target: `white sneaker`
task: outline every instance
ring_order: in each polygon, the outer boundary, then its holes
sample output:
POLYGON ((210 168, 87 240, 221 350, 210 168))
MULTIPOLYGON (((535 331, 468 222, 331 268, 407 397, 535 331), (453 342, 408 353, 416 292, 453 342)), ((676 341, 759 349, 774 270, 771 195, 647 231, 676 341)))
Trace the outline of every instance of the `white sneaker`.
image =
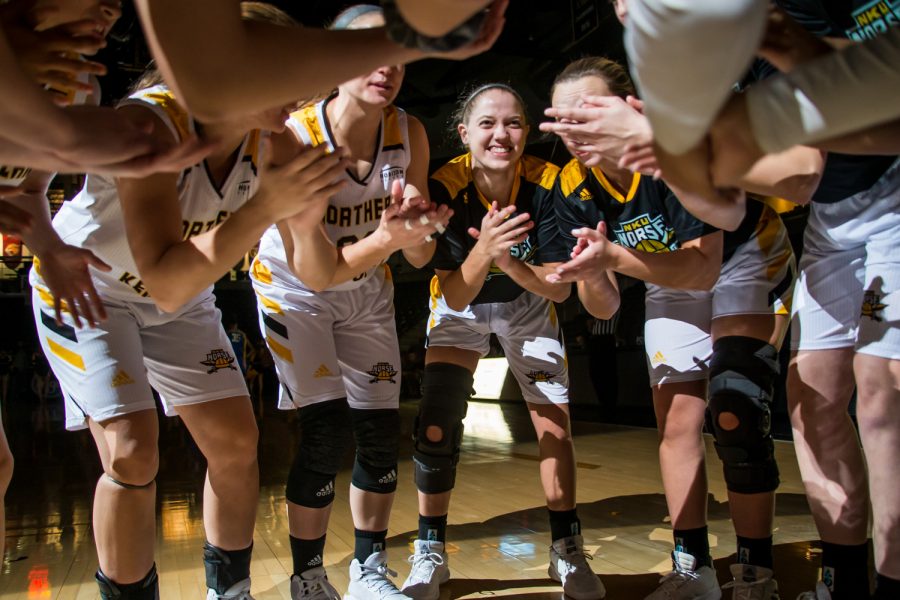
POLYGON ((350 582, 343 600, 404 600, 409 597, 400 592, 388 576, 397 576, 397 573, 389 569, 386 564, 387 551, 372 553, 363 564, 354 558, 350 565, 350 582))
POLYGON ((295 575, 291 575, 290 586, 291 600, 341 600, 341 596, 328 580, 324 567, 317 567, 303 572, 299 576, 295 575))
POLYGON ((823 581, 818 581, 815 590, 801 593, 796 600, 831 600, 832 596, 829 589, 823 581))
POLYGON ((661 578, 659 587, 644 599, 647 600, 717 600, 721 598, 721 593, 714 570, 706 565, 696 569, 697 562, 694 556, 683 552, 673 551, 672 555, 674 570, 661 578))
POLYGON ((604 598, 606 593, 605 588, 598 576, 589 568, 586 558, 592 558, 584 553, 583 546, 583 539, 581 535, 577 535, 553 541, 549 551, 550 559, 548 574, 551 579, 561 583, 565 595, 576 600, 595 600, 604 598))
POLYGON ((402 593, 411 598, 419 600, 437 600, 440 596, 439 586, 448 581, 450 577, 448 558, 444 551, 444 542, 416 540, 414 544, 414 553, 407 559, 411 566, 410 573, 401 589, 402 593))
POLYGON ((217 594, 214 589, 208 588, 207 600, 254 600, 250 593, 250 587, 251 581, 249 577, 232 586, 222 594, 217 594))
POLYGON ((773 571, 767 568, 744 564, 734 564, 729 566, 734 580, 722 586, 722 589, 733 589, 733 600, 780 600, 777 583, 773 578, 773 571))

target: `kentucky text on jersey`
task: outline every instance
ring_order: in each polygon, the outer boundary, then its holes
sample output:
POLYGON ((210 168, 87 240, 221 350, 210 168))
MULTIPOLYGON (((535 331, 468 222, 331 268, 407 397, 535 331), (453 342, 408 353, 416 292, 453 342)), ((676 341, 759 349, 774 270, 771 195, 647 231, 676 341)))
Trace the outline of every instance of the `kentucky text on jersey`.
POLYGON ((390 196, 385 197, 369 199, 352 207, 328 205, 325 216, 325 222, 330 225, 335 225, 341 227, 348 227, 363 224, 372 221, 379 220, 383 211, 388 207, 391 202, 390 196))

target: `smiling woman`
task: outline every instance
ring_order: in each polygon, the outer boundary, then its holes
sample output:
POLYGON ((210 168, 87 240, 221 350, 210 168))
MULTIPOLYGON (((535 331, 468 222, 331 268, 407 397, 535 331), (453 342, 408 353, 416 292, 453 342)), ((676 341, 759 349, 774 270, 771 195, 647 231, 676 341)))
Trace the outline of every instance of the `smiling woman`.
POLYGON ((491 83, 476 88, 462 98, 453 117, 454 130, 467 151, 433 173, 429 187, 431 198, 454 211, 446 232, 439 240, 435 258, 422 395, 415 435, 415 479, 419 494, 419 532, 410 574, 402 590, 410 597, 433 600, 440 595, 439 586, 450 578, 445 542, 450 496, 454 486, 466 409, 478 360, 488 352, 491 333, 496 333, 528 406, 542 456, 540 472, 551 524, 550 577, 561 583, 567 596, 582 600, 603 598, 603 585, 586 564, 575 505, 575 466, 569 419, 567 362, 553 301, 561 302, 569 296, 570 286, 546 283, 545 275, 568 256, 567 248, 561 245, 550 194, 559 171, 557 166, 524 154, 529 127, 522 97, 507 84, 491 83))

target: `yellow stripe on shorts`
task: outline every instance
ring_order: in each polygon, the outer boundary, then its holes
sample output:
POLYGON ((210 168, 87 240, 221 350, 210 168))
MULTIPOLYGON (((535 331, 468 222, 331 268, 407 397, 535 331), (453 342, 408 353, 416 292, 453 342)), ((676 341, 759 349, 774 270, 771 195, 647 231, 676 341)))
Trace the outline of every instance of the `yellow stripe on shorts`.
POLYGON ((46 340, 50 350, 54 355, 75 367, 83 371, 85 370, 85 365, 82 357, 78 354, 61 346, 48 337, 46 340))
POLYGON ((288 348, 273 339, 271 336, 267 335, 266 340, 270 350, 285 361, 293 364, 294 360, 293 359, 292 351, 288 348))

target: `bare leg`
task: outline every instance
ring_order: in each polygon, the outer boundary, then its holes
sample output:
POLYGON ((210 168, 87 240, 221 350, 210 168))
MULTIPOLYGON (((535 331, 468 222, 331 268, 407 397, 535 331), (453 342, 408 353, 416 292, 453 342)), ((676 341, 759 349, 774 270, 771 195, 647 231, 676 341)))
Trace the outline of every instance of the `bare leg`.
POLYGON ((661 473, 668 507, 674 529, 694 529, 707 526, 707 494, 708 488, 705 467, 705 448, 701 435, 706 406, 705 395, 705 381, 691 381, 658 385, 653 388, 653 399, 659 434, 659 453, 661 473))
POLYGON ((91 420, 89 425, 97 447, 104 470, 96 487, 93 510, 93 527, 100 568, 109 579, 122 584, 138 582, 150 571, 154 561, 156 484, 155 479, 158 468, 158 423, 156 410, 145 410, 99 423, 91 420), (129 486, 144 486, 137 488, 125 487, 111 481, 110 477, 129 486))
POLYGON ((197 445, 207 459, 208 467, 204 491, 204 524, 208 541, 222 550, 244 550, 252 544, 259 490, 259 476, 257 458, 258 431, 249 397, 240 396, 203 403, 176 407, 197 445))
POLYGON ((5 550, 5 494, 12 478, 14 462, 2 424, 0 424, 0 562, 2 562, 5 550))
POLYGON ((900 361, 862 354, 857 354, 854 360, 854 367, 858 389, 857 415, 865 456, 869 469, 869 482, 873 516, 873 532, 876 570, 882 575, 900 580, 900 473, 900 412, 900 361))
POLYGON ((572 510, 576 505, 576 477, 574 447, 570 429, 569 408, 567 404, 539 404, 527 403, 538 440, 540 452, 540 474, 548 508, 557 511, 572 510))
POLYGON ((847 411, 854 385, 852 366, 854 352, 852 348, 800 351, 792 356, 787 383, 789 408, 797 457, 809 504, 821 539, 827 542, 846 545, 859 545, 866 542, 869 513, 865 463, 855 429, 847 411))

